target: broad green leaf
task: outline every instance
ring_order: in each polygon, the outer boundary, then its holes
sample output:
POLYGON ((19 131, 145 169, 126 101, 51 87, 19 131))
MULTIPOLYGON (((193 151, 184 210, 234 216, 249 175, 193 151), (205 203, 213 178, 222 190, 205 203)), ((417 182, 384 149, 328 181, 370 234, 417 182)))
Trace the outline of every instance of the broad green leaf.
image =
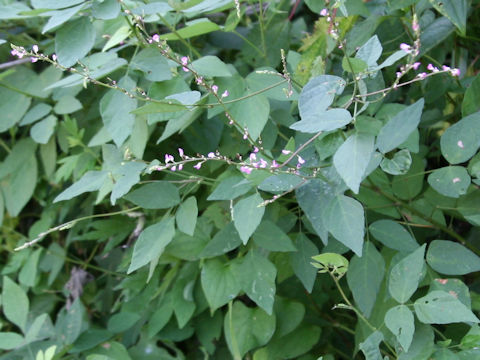
POLYGON ((379 66, 373 68, 375 69, 372 70, 379 70, 392 65, 399 60, 408 55, 408 52, 407 52, 403 50, 398 50, 385 59, 379 66))
POLYGON ((140 318, 141 316, 137 313, 130 312, 126 311, 122 311, 110 317, 107 324, 107 328, 109 332, 116 333, 121 333, 126 331, 132 327, 140 318))
POLYGON ((426 259, 428 264, 437 272, 448 275, 463 275, 474 272, 480 271, 480 258, 470 250, 458 243, 445 240, 435 240, 430 243, 427 253, 426 259))
POLYGON ((461 34, 465 37, 466 31, 466 27, 467 15, 468 7, 467 0, 429 0, 435 8, 439 12, 446 17, 459 29, 461 34))
POLYGON ((224 305, 235 298, 241 289, 240 285, 237 281, 232 266, 229 264, 224 263, 217 259, 212 259, 205 262, 202 268, 201 277, 201 282, 204 293, 212 312, 224 305))
POLYGON ((173 309, 171 301, 164 301, 156 310, 149 319, 147 332, 149 337, 152 337, 165 327, 170 319, 173 313, 173 309))
POLYGON ((53 202, 68 200, 86 192, 90 192, 98 190, 101 188, 108 177, 108 171, 87 171, 80 179, 65 190, 56 197, 53 202))
POLYGON ((174 185, 165 181, 160 181, 147 184, 141 186, 124 197, 124 198, 145 209, 168 209, 180 203, 180 198, 178 188, 174 185))
POLYGON ((424 159, 417 155, 412 155, 412 163, 410 166, 410 168, 406 174, 402 175, 395 176, 392 181, 392 188, 394 195, 403 200, 409 200, 415 197, 421 192, 424 185, 425 168, 424 159))
POLYGON ((319 268, 319 273, 333 272, 335 274, 341 275, 343 276, 348 270, 349 265, 349 261, 343 256, 337 253, 327 252, 323 252, 322 254, 316 255, 311 258, 315 261, 311 263, 314 267, 319 268))
POLYGON ((420 122, 421 117, 424 104, 424 100, 421 99, 398 113, 387 122, 382 128, 378 136, 376 145, 382 153, 386 153, 394 149, 404 142, 417 127, 420 122))
POLYGON ((229 70, 227 65, 216 56, 207 55, 200 58, 200 59, 196 60, 191 63, 192 68, 199 74, 203 76, 210 77, 223 77, 228 76, 226 77, 233 76, 229 70))
POLYGON ((447 279, 435 278, 432 282, 431 280, 429 291, 437 290, 446 292, 456 296, 458 300, 468 308, 471 309, 472 307, 472 301, 470 295, 470 291, 468 286, 464 284, 461 280, 457 279, 447 279))
POLYGON ((91 349, 100 344, 110 339, 114 334, 106 330, 102 329, 95 329, 90 328, 83 332, 78 338, 75 342, 75 344, 70 351, 72 353, 77 353, 86 350, 91 349))
POLYGON ((364 238, 364 211, 362 205, 355 199, 342 195, 337 195, 329 204, 325 214, 325 224, 328 230, 335 238, 353 251, 359 256, 362 256, 362 250, 364 238))
POLYGON ((264 95, 255 95, 257 96, 250 97, 244 100, 235 102, 230 109, 230 114, 236 122, 245 129, 253 140, 257 140, 261 133, 267 122, 270 110, 269 100, 264 95))
POLYGON ((314 255, 318 254, 319 251, 315 244, 311 241, 301 232, 297 237, 295 245, 298 250, 289 254, 290 259, 293 270, 295 274, 300 280, 308 292, 311 293, 313 288, 316 277, 317 271, 310 263, 311 259, 314 255))
POLYGON ((50 16, 48 21, 45 25, 42 30, 42 35, 49 31, 63 24, 69 20, 83 8, 84 4, 79 4, 79 5, 72 7, 64 9, 53 11, 48 12, 45 14, 50 16))
POLYGON ((301 121, 297 122, 290 126, 291 129, 297 130, 304 133, 316 133, 322 131, 330 131, 338 129, 350 123, 352 120, 351 113, 344 109, 333 109, 325 111, 319 113, 311 114, 303 116, 301 121))
POLYGON ((365 242, 362 257, 355 256, 350 260, 349 271, 347 271, 347 281, 356 303, 358 307, 364 314, 369 319, 372 310, 384 276, 385 270, 385 261, 375 247, 372 242, 365 242))
POLYGON ((277 251, 284 252, 297 251, 296 247, 295 247, 290 239, 281 228, 280 228, 272 222, 268 220, 263 220, 260 224, 254 233, 253 238, 254 242, 259 246, 271 251, 277 251))
POLYGON ((363 72, 367 70, 368 65, 366 62, 359 58, 344 57, 342 61, 342 68, 347 72, 357 74, 363 72))
POLYGON ((18 276, 19 283, 28 287, 33 287, 37 281, 38 263, 43 250, 43 249, 39 248, 41 249, 37 249, 30 254, 27 260, 24 264, 18 276))
POLYGON ((281 337, 290 333, 298 327, 301 323, 304 317, 305 313, 305 307, 302 303, 285 298, 277 297, 275 301, 274 308, 277 320, 275 337, 281 337))
POLYGON ((383 358, 379 349, 380 343, 384 340, 384 336, 381 332, 377 330, 367 337, 367 339, 359 345, 359 349, 364 353, 366 360, 382 360, 383 358))
POLYGON ((254 232, 260 223, 265 211, 265 206, 259 206, 263 201, 262 197, 257 193, 254 194, 241 200, 233 207, 233 221, 236 228, 244 245, 246 245, 250 237, 254 232))
POLYGON ((374 150, 374 135, 359 133, 354 133, 341 145, 333 157, 333 161, 335 168, 346 184, 354 193, 358 193, 360 185, 362 181, 374 150))
POLYGON ((385 324, 390 331, 396 336, 397 340, 402 347, 404 352, 408 352, 413 339, 413 337, 415 330, 414 317, 412 313, 407 306, 403 305, 399 305, 392 308, 386 313, 385 318, 385 324))
POLYGON ((466 194, 467 190, 471 183, 471 179, 465 167, 459 166, 449 166, 434 170, 428 177, 428 182, 436 191, 445 196, 456 198, 460 197, 462 195, 466 194))
POLYGON ((74 343, 81 333, 83 326, 83 318, 85 314, 85 309, 80 298, 77 298, 70 307, 69 309, 64 308, 58 313, 55 325, 55 329, 56 335, 61 342, 66 345, 70 345, 74 343))
POLYGON ((403 175, 407 173, 412 163, 412 159, 409 150, 403 149, 394 154, 394 155, 391 159, 384 157, 381 162, 380 166, 384 172, 393 175, 403 175))
POLYGON ((263 94, 270 99, 284 101, 298 100, 298 93, 295 88, 292 87, 293 94, 287 97, 287 95, 289 88, 288 84, 276 70, 270 67, 260 67, 248 75, 245 79, 249 89, 252 92, 262 91, 263 94), (269 90, 265 91, 266 88, 270 88, 269 90))
POLYGON ((196 225, 198 213, 197 201, 195 197, 191 196, 181 203, 176 213, 176 221, 178 229, 186 234, 193 236, 196 225))
POLYGON ((60 115, 73 113, 81 109, 82 109, 82 104, 73 96, 69 95, 65 95, 60 98, 57 103, 53 109, 55 113, 60 115))
POLYGON ((183 111, 187 109, 187 107, 183 105, 179 102, 175 100, 167 100, 161 101, 150 102, 145 105, 138 108, 132 111, 130 113, 140 115, 145 114, 166 113, 183 111))
POLYGON ((245 177, 239 176, 233 176, 225 179, 220 182, 216 187, 212 193, 208 196, 207 200, 211 201, 216 200, 232 200, 248 192, 252 187, 251 183, 245 182, 245 177))
POLYGON ((5 350, 12 350, 20 346, 24 340, 24 339, 20 334, 13 332, 0 332, 0 349, 5 350))
POLYGON ((372 67, 377 65, 377 61, 380 57, 382 53, 383 49, 377 35, 374 35, 363 45, 359 48, 357 52, 355 57, 364 61, 368 66, 368 67, 372 67))
POLYGON ((2 299, 2 304, 3 312, 6 318, 14 324, 18 326, 22 331, 25 331, 26 324, 29 311, 29 300, 24 290, 7 276, 3 276, 2 299))
POLYGON ((455 28, 449 20, 445 17, 440 17, 430 24, 421 32, 420 41, 422 45, 420 49, 420 53, 419 56, 422 56, 440 44, 442 44, 454 30, 455 28))
POLYGON ((159 222, 144 229, 136 241, 133 251, 132 258, 128 271, 129 274, 160 256, 164 250, 165 246, 171 242, 175 233, 174 220, 172 217, 167 217, 159 222))
POLYGON ((242 302, 236 301, 224 317, 224 328, 225 338, 229 349, 232 355, 234 360, 241 360, 248 351, 257 347, 265 345, 271 338, 275 330, 275 315, 269 315, 259 308, 248 308, 242 302))
MULTIPOLYGON (((111 89, 103 96, 100 102, 100 111, 104 125, 108 131, 117 146, 120 147, 132 132, 134 127, 135 117, 136 116, 130 113, 137 107, 137 100, 129 97, 125 94, 115 89, 111 89)), ((119 86, 120 86, 130 91, 136 86, 135 82, 129 77, 124 77, 119 82, 119 86)))
POLYGON ((234 268, 234 274, 241 287, 252 301, 271 315, 273 307, 276 288, 275 285, 275 279, 277 271, 276 267, 266 258, 251 249, 245 257, 242 263, 234 268))
POLYGON ((55 41, 55 52, 58 58, 58 62, 63 66, 68 67, 72 66, 80 59, 87 55, 94 45, 95 35, 95 30, 89 18, 85 16, 68 23, 63 26, 56 32, 55 41))
POLYGON ((151 81, 161 81, 168 80, 172 78, 170 67, 165 57, 161 55, 160 51, 157 49, 151 48, 147 48, 140 51, 131 61, 130 66, 141 71, 145 73, 145 78, 151 81))
POLYGON ((185 23, 185 27, 181 28, 174 33, 161 34, 160 38, 164 40, 175 40, 186 39, 215 31, 220 30, 220 27, 215 23, 206 18, 200 18, 185 23))
POLYGON ((145 163, 132 161, 128 162, 124 162, 122 161, 118 167, 113 171, 114 184, 110 198, 113 206, 116 202, 116 200, 120 198, 129 192, 132 187, 137 184, 140 180, 140 175, 147 165, 145 163))
POLYGON ((107 41, 102 49, 102 52, 108 51, 110 49, 116 46, 129 37, 131 33, 131 29, 128 25, 124 25, 124 26, 119 27, 107 41))
POLYGON ((92 14, 96 19, 106 20, 115 19, 118 15, 121 9, 121 5, 115 0, 95 0, 92 5, 92 14))
POLYGON ((228 252, 235 249, 243 243, 232 221, 230 223, 223 227, 213 238, 205 247, 200 254, 200 257, 205 258, 211 258, 228 252))
POLYGON ((473 312, 463 304, 453 295, 443 291, 434 290, 430 292, 425 296, 416 300, 414 304, 415 311, 418 318, 421 322, 428 324, 446 324, 460 322, 480 322, 473 312))
POLYGON ((292 190, 302 184, 304 181, 302 178, 296 175, 282 173, 284 174, 273 175, 266 178, 258 187, 260 190, 269 192, 274 193, 280 193, 292 190))
POLYGON ((70 7, 78 4, 84 2, 84 0, 64 0, 60 3, 56 0, 32 0, 31 3, 34 9, 60 9, 70 7))
POLYGON ((398 262, 392 269, 390 273, 389 284, 389 291, 391 296, 397 301, 402 304, 409 300, 412 295, 416 291, 423 274, 422 271, 425 263, 424 258, 425 249, 426 245, 424 244, 413 252, 398 262))
POLYGON ((468 194, 460 197, 457 204, 457 210, 467 221, 476 226, 480 226, 480 191, 476 190, 468 194))
POLYGON ((308 118, 316 118, 319 114, 324 112, 332 103, 336 95, 340 95, 343 91, 346 85, 346 81, 339 77, 331 75, 322 75, 312 78, 303 88, 299 100, 298 108, 299 107, 300 116, 304 121, 308 118))
POLYGON ((31 98, 19 93, 4 87, 0 87, 0 112, 2 115, 2 120, 0 123, 0 133, 1 133, 6 131, 20 121, 30 106, 31 98))
POLYGON ((470 85, 466 89, 462 104, 462 116, 465 117, 474 113, 478 112, 480 109, 480 75, 477 75, 470 85))
POLYGON ((401 352, 398 358, 400 360, 408 360, 429 359, 431 354, 434 350, 434 338, 435 338, 433 330, 431 326, 422 324, 417 322, 415 325, 415 331, 411 345, 408 352, 401 352))
POLYGON ((47 144, 49 140, 54 132, 57 123, 57 119, 54 115, 50 115, 44 119, 34 124, 30 130, 30 135, 32 139, 36 142, 40 144, 47 144))
POLYGON ((480 146, 480 113, 478 112, 463 118, 453 125, 446 129, 440 139, 441 153, 450 164, 457 164, 462 163, 470 159, 477 151, 480 146))
POLYGON ((29 110, 25 115, 19 124, 21 126, 28 125, 44 117, 49 114, 52 108, 50 105, 43 103, 38 103, 29 109, 29 110))
POLYGON ((419 245, 409 232, 401 225, 394 221, 384 219, 386 220, 377 220, 369 226, 369 230, 372 236, 386 246, 392 249, 403 252, 409 253, 415 251, 419 245))

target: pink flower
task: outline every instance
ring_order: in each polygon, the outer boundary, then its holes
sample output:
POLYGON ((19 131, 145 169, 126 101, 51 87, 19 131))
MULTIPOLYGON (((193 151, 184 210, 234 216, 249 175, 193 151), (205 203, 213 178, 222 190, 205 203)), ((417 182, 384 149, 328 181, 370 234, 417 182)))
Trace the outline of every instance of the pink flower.
POLYGON ((178 148, 178 150, 180 157, 184 157, 184 150, 182 148, 178 148))
POLYGON ((216 94, 217 94, 218 90, 218 86, 216 85, 212 85, 212 87, 211 87, 213 92, 216 94))
POLYGON ((202 164, 202 162, 200 162, 195 165, 193 167, 198 170, 201 168, 202 164))
POLYGON ((416 76, 419 77, 421 79, 425 79, 427 77, 427 73, 423 72, 421 73, 420 73, 416 76))
POLYGON ((188 65, 188 60, 189 60, 187 56, 183 56, 181 59, 182 66, 183 65, 185 66, 188 65))
POLYGON ((291 152, 292 151, 288 150, 283 149, 281 152, 283 153, 281 154, 287 155, 291 153, 291 152))
POLYGON ((183 164, 179 164, 178 166, 178 170, 181 171, 183 168, 183 164))
POLYGON ((259 151, 258 147, 254 146, 254 150, 253 151, 254 153, 258 153, 259 151))
POLYGON ((396 72, 396 77, 399 78, 402 76, 402 72, 396 72))
POLYGON ((277 160, 273 160, 271 166, 271 168, 275 168, 279 167, 279 164, 275 161, 277 160))
POLYGON ((33 44, 32 49, 35 54, 38 53, 39 48, 38 45, 34 45, 33 44))
POLYGON ((56 54, 52 54, 52 60, 55 61, 57 60, 57 55, 56 54))
POLYGON ((229 94, 228 90, 226 90, 222 93, 221 97, 224 98, 229 96, 229 94))
POLYGON ((171 167, 170 170, 172 171, 176 171, 176 166, 175 165, 171 167))
POLYGON ((421 64, 420 62, 415 62, 412 66, 413 69, 416 70, 418 69, 421 64))
POLYGON ((460 73, 460 69, 456 68, 450 70, 452 76, 460 76, 461 72, 460 73))
POLYGON ((320 13, 320 16, 327 16, 328 14, 328 9, 324 8, 320 11, 319 15, 320 13))
POLYGON ((165 154, 165 164, 169 163, 170 162, 174 162, 174 158, 173 156, 169 154, 165 154))
POLYGON ((415 19, 412 24, 412 30, 415 32, 419 31, 420 28, 418 23, 415 19))
POLYGON ((208 158, 214 158, 215 157, 215 153, 213 152, 209 152, 207 155, 208 158))
POLYGON ((297 157, 298 159, 298 163, 303 165, 305 162, 305 161, 302 157, 298 155, 297 157))
POLYGON ((244 133, 243 138, 243 140, 247 140, 248 138, 248 133, 244 133))
POLYGON ((454 183, 454 184, 459 182, 462 180, 460 178, 456 177, 451 181, 454 183))
POLYGON ((449 71, 450 69, 450 67, 445 65, 442 65, 442 70, 445 71, 449 71))
POLYGON ((437 67, 435 67, 431 64, 428 64, 427 69, 433 72, 437 72, 439 71, 437 67))
POLYGON ((406 52, 410 52, 411 50, 411 46, 405 43, 401 43, 400 45, 400 49, 406 51, 406 52))
POLYGON ((201 85, 205 82, 204 81, 203 77, 200 77, 196 78, 196 81, 197 85, 201 85))
POLYGON ((257 158, 256 157, 255 153, 251 153, 249 156, 250 161, 256 161, 257 158))
POLYGON ((252 168, 251 168, 247 166, 242 166, 241 168, 240 166, 240 171, 246 174, 250 174, 252 172, 252 168))
POLYGON ((157 34, 155 34, 152 36, 152 40, 155 42, 159 42, 160 40, 160 36, 157 34))
POLYGON ((267 163, 264 159, 260 159, 260 167, 262 168, 266 168, 268 164, 267 163))
POLYGON ((36 63, 38 60, 38 58, 32 57, 31 56, 31 61, 32 63, 36 63))

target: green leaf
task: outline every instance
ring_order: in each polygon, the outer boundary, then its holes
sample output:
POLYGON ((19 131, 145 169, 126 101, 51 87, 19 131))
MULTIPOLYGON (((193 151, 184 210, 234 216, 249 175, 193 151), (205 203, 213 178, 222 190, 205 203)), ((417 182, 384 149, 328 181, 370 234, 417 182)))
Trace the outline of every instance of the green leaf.
POLYGON ((450 21, 445 17, 440 17, 430 24, 421 32, 420 41, 422 45, 420 49, 420 53, 419 56, 422 56, 427 53, 435 47, 443 43, 454 30, 454 27, 450 21))
POLYGON ((466 169, 461 166, 449 166, 434 170, 428 177, 428 182, 436 191, 445 196, 456 198, 467 193, 467 190, 471 183, 471 179, 466 169))
POLYGON ((155 335, 166 326, 171 317, 173 313, 173 309, 172 305, 170 301, 164 301, 155 311, 149 320, 148 324, 148 328, 147 332, 149 337, 153 337, 155 335))
POLYGON ((113 177, 115 181, 110 198, 113 206, 116 202, 116 200, 120 198, 129 192, 132 187, 137 184, 140 180, 140 175, 145 168, 146 164, 139 162, 132 161, 128 162, 124 162, 122 161, 119 165, 113 172, 113 177))
POLYGON ((199 74, 203 76, 210 77, 228 77, 233 76, 229 70, 227 65, 216 56, 207 55, 200 58, 200 59, 196 60, 191 63, 192 68, 199 74))
POLYGON ((257 251, 250 250, 241 264, 236 266, 234 272, 235 276, 241 287, 252 301, 253 300, 259 307, 265 310, 268 314, 272 314, 273 307, 276 288, 275 285, 275 280, 277 269, 270 261, 256 252, 257 251))
POLYGON ((57 316, 55 327, 56 334, 63 344, 68 345, 73 344, 82 332, 82 328, 83 322, 82 320, 85 313, 85 309, 80 299, 81 298, 77 298, 70 307, 69 309, 63 308, 57 316))
POLYGON ((176 221, 178 229, 188 235, 193 236, 196 225, 198 213, 197 201, 195 197, 191 196, 184 201, 179 207, 176 213, 176 221))
POLYGON ((102 52, 105 52, 121 43, 123 41, 130 36, 131 32, 131 28, 127 25, 126 25, 119 27, 107 41, 102 49, 102 52))
POLYGON ((33 125, 30 131, 30 135, 33 140, 38 143, 43 144, 47 144, 49 140, 54 132, 57 122, 57 118, 53 115, 51 115, 33 125))
POLYGON ((115 333, 121 333, 126 331, 132 327, 141 318, 140 314, 126 311, 122 311, 110 317, 108 321, 107 326, 108 331, 115 333))
POLYGON ((380 164, 380 166, 384 172, 393 175, 403 175, 407 173, 412 163, 412 159, 409 150, 404 149, 395 153, 392 159, 383 158, 380 164))
MULTIPOLYGON (((137 107, 137 100, 129 97, 125 94, 115 89, 111 89, 103 96, 100 102, 100 111, 103 122, 106 128, 117 146, 120 147, 132 132, 134 127, 135 117, 136 116, 130 113, 137 107)), ((119 81, 119 86, 130 91, 136 86, 135 82, 127 76, 123 78, 119 81)))
POLYGON ((5 350, 12 350, 20 346, 24 340, 24 338, 19 334, 12 332, 0 332, 0 349, 5 350))
POLYGON ((245 178, 241 176, 233 176, 225 179, 220 182, 214 190, 208 197, 207 200, 211 201, 216 200, 232 200, 248 192, 252 187, 252 186, 249 182, 245 182, 245 178))
POLYGON ((25 115, 22 120, 19 124, 21 126, 28 125, 44 117, 49 114, 52 108, 50 105, 43 103, 38 103, 29 109, 29 110, 25 115))
POLYGON ((38 9, 60 9, 70 7, 78 4, 84 2, 84 0, 63 0, 60 4, 58 1, 54 0, 33 0, 31 1, 33 8, 38 9))
POLYGON ((209 258, 217 256, 228 252, 235 249, 242 244, 242 242, 233 222, 230 222, 219 231, 213 238, 205 247, 200 254, 200 258, 209 258))
POLYGON ((259 308, 248 308, 243 303, 236 301, 229 310, 224 318, 224 328, 225 338, 229 349, 232 355, 235 360, 241 360, 248 351, 257 347, 265 345, 271 338, 275 330, 275 315, 269 315, 259 308))
POLYGON ((391 220, 379 220, 374 222, 369 226, 369 230, 373 237, 389 248, 402 252, 410 253, 416 250, 419 245, 409 232, 402 226, 396 222, 391 220))
POLYGON ((311 293, 313 288, 316 277, 317 270, 310 264, 311 259, 314 255, 318 254, 319 251, 315 244, 311 241, 301 232, 297 237, 295 245, 298 250, 297 252, 293 252, 289 254, 292 267, 295 274, 300 280, 308 292, 311 293))
MULTIPOLYGON (((376 66, 377 62, 381 55, 383 51, 383 49, 377 35, 374 35, 363 45, 359 48, 357 52, 355 57, 362 60, 370 67, 376 66)), ((343 67, 343 61, 342 64, 343 67)))
POLYGON ((390 331, 396 336, 397 340, 402 347, 404 352, 408 352, 413 339, 414 331, 415 333, 414 317, 412 313, 407 306, 403 305, 398 305, 388 310, 385 316, 385 324, 390 331))
POLYGON ((352 120, 351 113, 344 109, 332 109, 325 111, 321 112, 314 115, 310 115, 302 117, 302 120, 291 125, 290 128, 304 133, 316 133, 322 131, 330 131, 338 129, 350 123, 352 120))
POLYGON ((256 230, 253 236, 254 242, 259 246, 271 251, 277 251, 284 252, 297 251, 296 247, 293 244, 289 237, 286 235, 284 231, 272 222, 268 220, 263 220, 256 230))
POLYGON ((415 311, 418 318, 421 322, 428 324, 446 324, 460 322, 480 322, 480 320, 463 304, 453 295, 443 291, 434 290, 430 292, 425 296, 416 300, 414 304, 415 311))
POLYGON ((205 262, 202 268, 201 277, 201 284, 212 313, 219 308, 235 298, 241 289, 240 285, 237 281, 234 273, 234 269, 230 264, 226 264, 217 259, 213 259, 205 262))
POLYGON ((14 324, 18 326, 21 330, 25 332, 26 323, 29 310, 29 300, 24 290, 7 276, 3 276, 2 299, 2 304, 3 312, 6 318, 14 324))
POLYGON ((358 307, 364 314, 368 318, 369 318, 377 297, 385 272, 385 261, 375 247, 372 242, 366 242, 364 245, 363 253, 362 257, 355 256, 350 260, 349 271, 347 271, 347 279, 348 285, 351 290, 356 303, 358 307))
POLYGON ((415 103, 402 110, 389 120, 382 128, 378 136, 376 145, 382 153, 386 153, 394 149, 404 142, 417 127, 420 122, 421 117, 424 104, 424 100, 420 99, 415 103))
POLYGON ((108 177, 108 171, 87 171, 80 179, 65 190, 56 197, 53 202, 57 202, 70 199, 86 192, 90 192, 98 190, 101 188, 108 177))
POLYGON ((467 15, 468 7, 467 0, 430 0, 430 2, 435 8, 439 12, 446 17, 459 29, 461 34, 465 37, 466 31, 466 27, 467 15))
POLYGON ((408 352, 400 353, 399 360, 407 360, 428 359, 432 353, 434 349, 434 333, 432 327, 430 326, 419 323, 417 323, 415 327, 415 331, 414 336, 408 352))
POLYGON ((304 86, 300 95, 298 106, 299 108, 300 116, 304 121, 312 117, 312 123, 319 113, 324 113, 332 103, 336 95, 341 95, 346 85, 346 81, 337 76, 327 75, 322 75, 313 78, 304 86))
POLYGON ((0 123, 0 133, 4 132, 13 126, 20 121, 30 106, 31 98, 27 96, 6 88, 0 86, 0 112, 2 115, 2 120, 0 123))
POLYGON ((423 158, 417 155, 413 155, 412 159, 412 163, 407 173, 403 175, 395 176, 392 182, 392 188, 394 195, 403 200, 409 200, 415 197, 421 192, 424 185, 425 166, 423 158))
POLYGON ((55 113, 60 114, 60 115, 73 113, 81 109, 82 109, 82 104, 73 96, 69 95, 65 95, 60 98, 54 108, 55 113))
POLYGON ((83 16, 78 19, 68 23, 63 26, 56 32, 55 41, 55 52, 58 58, 58 62, 65 67, 71 67, 80 59, 86 56, 93 46, 95 39, 95 30, 88 17, 83 16))
POLYGON ((347 72, 357 74, 366 71, 368 66, 366 62, 359 58, 351 58, 344 57, 342 61, 342 68, 347 72))
POLYGON ((172 217, 167 217, 159 222, 144 229, 136 241, 133 251, 132 259, 127 273, 129 274, 141 267, 147 264, 158 257, 163 253, 165 246, 171 242, 175 233, 174 220, 172 217))
POLYGON ((115 19, 118 15, 121 9, 121 5, 115 0, 95 0, 92 5, 92 15, 97 19, 106 20, 115 19))
POLYGON ((304 180, 300 177, 296 175, 292 174, 288 174, 282 173, 283 174, 273 175, 268 177, 264 180, 262 182, 258 187, 260 190, 269 192, 274 193, 280 193, 292 190, 300 185, 304 180))
POLYGON ((246 245, 250 237, 254 232, 260 223, 265 211, 265 206, 258 206, 264 201, 258 193, 255 194, 241 200, 233 207, 233 221, 243 243, 246 245))
POLYGON ((160 181, 147 184, 141 186, 124 197, 124 198, 145 209, 168 209, 180 203, 180 198, 178 190, 176 186, 166 181, 160 181))
POLYGON ((412 295, 416 291, 423 274, 422 270, 425 264, 424 261, 424 256, 426 245, 424 244, 413 252, 398 262, 391 270, 389 280, 389 291, 391 296, 397 301, 402 304, 409 300, 412 295))
POLYGON ((275 336, 278 337, 282 337, 290 333, 296 329, 301 323, 304 317, 305 313, 305 307, 302 303, 288 299, 277 297, 275 301, 274 308, 275 313, 277 317, 276 331, 275 336))
POLYGON ((220 27, 216 23, 212 22, 206 18, 200 18, 185 23, 185 27, 178 30, 174 33, 169 33, 161 35, 160 38, 163 40, 174 40, 187 39, 193 37, 198 36, 215 31, 220 30, 220 27))
POLYGON ((183 111, 187 109, 187 107, 183 105, 179 102, 175 100, 167 100, 163 101, 150 102, 130 112, 133 114, 140 115, 145 114, 166 113, 183 111))
POLYGON ((448 275, 464 275, 470 273, 480 271, 480 257, 479 257, 461 244, 455 242, 443 240, 435 240, 430 243, 426 258, 428 264, 437 272, 448 275))
POLYGON ((235 102, 230 109, 231 116, 244 128, 246 129, 253 140, 257 140, 266 124, 268 120, 270 109, 270 105, 268 99, 262 95, 255 95, 257 96, 250 97, 244 100, 235 102))
POLYGON ((131 61, 130 66, 141 71, 145 73, 145 78, 151 81, 161 81, 168 80, 172 78, 170 67, 165 57, 161 54, 159 50, 155 48, 147 48, 140 51, 131 61))
POLYGON ((364 353, 366 360, 382 360, 383 358, 379 348, 380 344, 384 339, 383 335, 380 331, 376 331, 369 335, 364 342, 360 343, 359 348, 364 353))
POLYGON ((260 67, 248 75, 245 79, 249 89, 252 92, 262 91, 263 94, 270 99, 282 101, 298 100, 298 93, 295 88, 292 87, 293 94, 287 98, 288 85, 282 77, 274 68, 268 67, 260 67), (268 86, 269 90, 265 91, 268 86))
POLYGON ((462 104, 462 116, 465 117, 474 113, 478 112, 480 109, 480 75, 477 75, 472 82, 466 89, 462 104))
POLYGON ((447 279, 435 278, 432 282, 431 280, 429 291, 437 290, 446 292, 451 294, 458 298, 458 300, 464 304, 467 308, 472 309, 472 300, 471 300, 469 287, 462 282, 461 280, 457 279, 447 279))
POLYGON ((336 152, 333 158, 334 165, 337 171, 344 181, 347 186, 355 193, 359 193, 359 188, 364 176, 374 150, 374 136, 369 134, 359 133, 358 132, 351 135, 339 148, 336 152))
POLYGON ((446 129, 440 139, 441 151, 446 160, 451 164, 457 164, 462 163, 470 159, 477 151, 480 146, 480 113, 475 113, 461 119, 461 120, 446 129))
POLYGON ((329 204, 325 214, 325 223, 328 230, 335 238, 353 251, 359 256, 362 256, 362 250, 364 238, 364 211, 362 205, 355 199, 342 195, 337 195, 329 204))

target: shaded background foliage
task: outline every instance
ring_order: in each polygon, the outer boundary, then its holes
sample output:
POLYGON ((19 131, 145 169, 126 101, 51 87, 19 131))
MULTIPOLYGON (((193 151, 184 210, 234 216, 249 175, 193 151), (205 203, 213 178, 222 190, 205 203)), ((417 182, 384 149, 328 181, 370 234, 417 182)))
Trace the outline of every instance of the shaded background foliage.
POLYGON ((479 357, 479 268, 480 182, 480 83, 478 79, 479 1, 459 0, 228 1, 224 0, 156 1, 118 0, 0 0, 0 217, 2 237, 1 359, 310 359, 474 359, 479 357))

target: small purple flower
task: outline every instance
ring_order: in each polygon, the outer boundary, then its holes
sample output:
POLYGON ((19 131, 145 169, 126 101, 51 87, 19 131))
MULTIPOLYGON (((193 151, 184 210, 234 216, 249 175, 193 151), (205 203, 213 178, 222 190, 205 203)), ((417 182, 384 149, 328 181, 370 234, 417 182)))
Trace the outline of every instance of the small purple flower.
POLYGON ((178 148, 178 152, 181 158, 182 157, 183 159, 184 155, 184 150, 182 148, 178 148))
POLYGON ((415 62, 412 66, 413 69, 416 70, 418 69, 421 64, 420 62, 415 62))
POLYGON ((298 163, 302 165, 306 162, 305 161, 302 157, 298 155, 297 157, 298 159, 298 163))
POLYGON ((442 66, 442 70, 445 71, 449 71, 451 68, 449 66, 443 65, 442 66))
POLYGON ((207 155, 208 158, 214 158, 215 157, 215 153, 213 152, 209 152, 207 155))
POLYGON ((257 159, 255 153, 251 153, 249 156, 250 161, 256 161, 257 159))
POLYGON ((414 32, 418 32, 420 28, 420 27, 417 21, 415 19, 412 24, 412 29, 414 32))
POLYGON ((178 166, 178 170, 181 171, 183 168, 183 164, 179 164, 178 166))
POLYGON ((250 174, 252 172, 252 168, 251 168, 247 166, 242 166, 241 168, 240 166, 240 171, 246 174, 250 174))
POLYGON ((259 151, 258 147, 254 146, 254 150, 253 151, 254 153, 258 153, 259 151))
POLYGON ((201 85, 205 82, 204 81, 203 77, 200 77, 196 78, 196 81, 197 85, 201 85))
POLYGON ((171 167, 170 170, 172 171, 176 171, 176 165, 175 165, 171 167))
POLYGON ((32 57, 30 59, 32 63, 36 63, 38 60, 38 58, 32 57))
POLYGON ((427 73, 423 72, 421 73, 420 73, 416 76, 419 77, 421 79, 425 79, 427 77, 427 73))
POLYGON ((406 51, 406 52, 410 52, 411 50, 411 46, 405 43, 401 43, 400 45, 400 49, 406 51))
POLYGON ((174 158, 173 156, 169 154, 165 154, 165 164, 168 164, 170 162, 174 162, 174 158))
POLYGON ((319 15, 320 13, 320 16, 327 16, 328 14, 328 9, 324 8, 320 11, 319 15))
POLYGON ((224 98, 229 96, 229 94, 228 90, 226 90, 222 93, 221 97, 224 98))
POLYGON ((55 61, 57 60, 57 55, 56 54, 52 54, 52 60, 55 61))
POLYGON ((292 151, 288 150, 283 149, 281 152, 283 153, 281 154, 287 155, 291 153, 291 152, 292 151))
POLYGON ((160 40, 160 36, 158 34, 154 34, 152 37, 152 39, 153 41, 158 43, 160 40))
POLYGON ((396 77, 399 78, 402 76, 402 72, 396 72, 396 77))
POLYGON ((430 63, 429 65, 428 63, 427 69, 430 71, 434 72, 438 72, 440 70, 436 67, 435 67, 430 63))
POLYGON ((271 168, 278 168, 279 166, 279 164, 275 161, 277 160, 273 160, 271 166, 271 168))
POLYGON ((268 164, 267 163, 264 159, 260 159, 260 168, 266 168, 268 164))
POLYGON ((202 164, 202 162, 200 162, 195 165, 193 167, 198 170, 201 168, 202 164))
POLYGON ((461 72, 460 73, 460 69, 456 68, 450 70, 452 76, 460 76, 461 72))
POLYGON ((216 85, 212 85, 212 87, 211 87, 213 92, 216 94, 217 94, 218 90, 218 86, 216 85))
POLYGON ((460 139, 457 143, 457 146, 463 149, 464 147, 463 141, 461 140, 460 139))
POLYGON ((38 45, 34 45, 33 44, 32 49, 35 54, 38 53, 39 48, 38 45))

